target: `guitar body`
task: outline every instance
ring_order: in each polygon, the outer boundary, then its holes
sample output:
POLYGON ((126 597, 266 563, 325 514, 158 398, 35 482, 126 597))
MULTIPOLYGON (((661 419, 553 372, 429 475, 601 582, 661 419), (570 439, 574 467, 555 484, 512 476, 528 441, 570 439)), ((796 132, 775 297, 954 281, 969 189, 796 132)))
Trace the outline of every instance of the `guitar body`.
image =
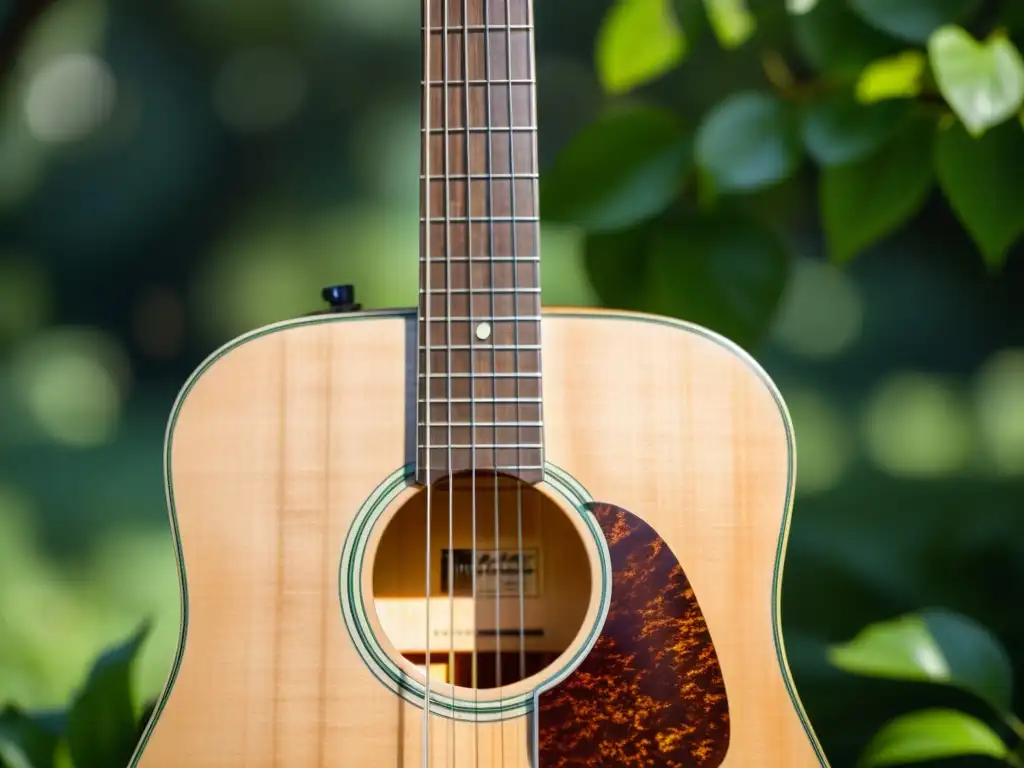
MULTIPOLYGON (((794 437, 780 396, 759 366, 719 336, 670 319, 620 313, 574 310, 543 313, 545 480, 527 491, 551 522, 549 538, 526 532, 541 568, 528 609, 541 630, 532 643, 560 635, 542 670, 502 688, 455 688, 437 678, 428 737, 423 739, 423 673, 399 652, 401 628, 424 598, 373 601, 407 565, 423 580, 422 540, 389 549, 388 525, 426 493, 410 476, 416 437, 416 313, 360 312, 294 320, 254 332, 219 351, 193 375, 176 406, 167 435, 167 488, 182 585, 182 640, 169 681, 132 764, 141 768, 476 768, 651 767, 810 768, 827 764, 792 686, 778 624, 779 596, 795 470, 794 437), (557 589, 575 574, 578 590, 557 589)), ((431 652, 449 656, 456 633, 454 599, 434 590, 434 644, 431 652)), ((438 506, 436 552, 448 546, 449 504, 438 506)))

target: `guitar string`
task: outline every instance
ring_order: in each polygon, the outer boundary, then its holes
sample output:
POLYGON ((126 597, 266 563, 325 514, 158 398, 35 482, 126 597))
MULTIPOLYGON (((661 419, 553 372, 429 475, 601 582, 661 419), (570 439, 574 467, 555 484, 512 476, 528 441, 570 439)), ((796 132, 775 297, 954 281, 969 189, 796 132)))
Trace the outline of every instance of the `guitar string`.
MULTIPOLYGON (((513 0, 506 0, 506 69, 508 96, 508 130, 509 142, 511 243, 513 279, 513 308, 515 385, 516 433, 517 437, 516 448, 517 466, 522 466, 522 453, 520 383, 520 371, 518 261, 516 206, 516 183, 513 104, 512 39, 512 26, 511 7, 513 0)), ((525 612, 523 588, 523 534, 522 481, 517 481, 516 486, 518 594, 519 610, 519 655, 520 681, 526 677, 525 631, 525 612)), ((529 0, 522 0, 528 4, 529 0)))
MULTIPOLYGON (((473 733, 475 762, 479 764, 478 664, 476 615, 477 595, 477 514, 476 415, 475 408, 476 388, 475 365, 475 344, 476 334, 471 326, 468 330, 469 341, 470 399, 470 432, 471 488, 471 578, 472 584, 473 634, 471 644, 471 669, 470 680, 474 695, 474 724, 473 733)), ((472 155, 470 141, 470 91, 468 83, 472 79, 469 50, 469 0, 463 0, 462 11, 463 70, 461 76, 463 83, 464 132, 466 203, 466 255, 467 317, 473 317, 473 278, 472 259, 473 255, 472 206, 472 155)))
MULTIPOLYGON (((495 237, 493 171, 493 133, 491 80, 490 31, 491 25, 489 0, 481 0, 483 5, 485 58, 486 146, 488 161, 488 222, 489 232, 488 245, 490 269, 490 315, 492 327, 491 368, 490 386, 495 416, 497 412, 497 379, 493 376, 496 360, 495 339, 497 322, 495 307, 495 269, 494 265, 495 237)), ((492 582, 495 605, 495 685, 500 699, 501 688, 500 575, 500 507, 498 446, 497 433, 495 426, 492 454, 494 492, 493 501, 494 544, 493 559, 494 576, 492 582)), ((503 741, 504 727, 499 727, 502 761, 504 754, 503 741)))
POLYGON ((425 678, 423 716, 421 739, 422 750, 421 765, 429 768, 430 732, 430 649, 431 528, 432 493, 431 470, 431 416, 432 388, 431 365, 432 343, 431 306, 431 242, 433 230, 431 222, 430 181, 430 141, 432 122, 430 106, 431 100, 431 45, 432 11, 431 0, 423 0, 424 53, 424 151, 424 183, 422 188, 424 215, 422 250, 425 258, 425 292, 424 303, 425 327, 423 331, 425 338, 424 420, 425 428, 424 438, 426 495, 425 568, 425 678))
MULTIPOLYGON (((453 468, 454 452, 452 434, 452 388, 453 384, 452 367, 451 255, 451 229, 450 138, 451 125, 449 109, 449 18, 450 2, 443 0, 443 33, 441 49, 443 85, 442 89, 444 124, 442 135, 444 142, 444 215, 445 237, 445 269, 446 347, 447 441, 448 553, 449 645, 447 682, 451 685, 452 714, 455 710, 454 669, 454 501, 455 494, 453 468)), ((454 767, 456 743, 454 735, 454 716, 450 720, 452 734, 447 751, 451 754, 454 767)))

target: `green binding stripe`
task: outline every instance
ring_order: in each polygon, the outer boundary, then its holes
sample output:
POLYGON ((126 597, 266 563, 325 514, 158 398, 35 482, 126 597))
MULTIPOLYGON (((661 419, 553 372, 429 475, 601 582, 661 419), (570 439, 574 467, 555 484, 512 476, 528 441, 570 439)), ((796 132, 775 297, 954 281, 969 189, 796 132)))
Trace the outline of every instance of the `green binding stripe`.
MULTIPOLYGON (((375 525, 393 500, 406 488, 412 486, 414 466, 408 465, 390 474, 373 492, 356 514, 345 540, 339 565, 339 596, 346 627, 357 651, 372 674, 384 685, 410 703, 422 708, 426 698, 425 686, 412 678, 398 666, 381 645, 369 624, 361 586, 366 544, 375 525)), ((569 675, 582 661, 596 642, 608 611, 611 595, 610 572, 610 555, 603 534, 586 505, 593 499, 579 483, 558 467, 548 463, 545 468, 547 482, 582 518, 599 552, 600 584, 598 619, 588 632, 583 643, 565 665, 549 672, 540 684, 540 688, 552 687, 569 675)), ((467 698, 443 697, 431 690, 430 711, 444 717, 482 722, 518 717, 533 710, 534 690, 514 696, 485 701, 467 698)))

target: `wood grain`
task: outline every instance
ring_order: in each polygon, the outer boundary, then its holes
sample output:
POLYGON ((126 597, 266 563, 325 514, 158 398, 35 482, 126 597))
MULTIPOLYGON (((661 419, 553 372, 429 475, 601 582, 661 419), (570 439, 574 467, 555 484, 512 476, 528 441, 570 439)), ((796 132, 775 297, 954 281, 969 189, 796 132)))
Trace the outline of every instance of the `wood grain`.
POLYGON ((630 512, 610 504, 595 503, 590 506, 609 544, 613 574, 611 606, 599 640, 582 664, 564 682, 540 695, 538 722, 540 762, 544 768, 569 768, 573 766, 631 768, 715 768, 722 764, 729 747, 728 699, 713 641, 695 595, 680 564, 656 531, 630 512))
MULTIPOLYGON (((386 690, 355 651, 339 611, 338 555, 354 515, 378 483, 410 460, 407 437, 415 397, 407 382, 415 370, 414 314, 363 314, 293 321, 253 335, 219 355, 190 385, 170 434, 168 465, 187 589, 187 633, 171 692, 137 764, 147 768, 282 768, 301 765, 341 768, 526 768, 529 764, 529 716, 487 725, 431 718, 429 761, 421 761, 422 711, 386 690)), ((824 765, 791 697, 781 647, 776 646, 776 549, 785 542, 793 479, 791 434, 773 389, 741 353, 693 328, 630 314, 575 312, 546 314, 544 322, 546 449, 549 460, 578 480, 594 497, 626 508, 656 530, 682 564, 712 635, 728 697, 731 736, 726 768, 809 768, 824 765)))

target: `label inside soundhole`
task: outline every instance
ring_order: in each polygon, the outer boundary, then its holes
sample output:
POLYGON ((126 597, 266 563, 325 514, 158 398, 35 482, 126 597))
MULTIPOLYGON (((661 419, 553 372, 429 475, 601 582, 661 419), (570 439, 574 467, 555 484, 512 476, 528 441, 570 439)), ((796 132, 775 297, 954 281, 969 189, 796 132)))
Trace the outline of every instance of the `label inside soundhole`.
POLYGON ((591 595, 591 570, 587 552, 579 532, 562 508, 535 488, 507 477, 457 475, 450 494, 447 481, 430 489, 429 542, 426 489, 416 494, 386 522, 373 563, 374 606, 381 626, 396 651, 423 671, 429 666, 432 679, 465 688, 488 689, 499 688, 542 673, 573 643, 586 617, 591 595), (430 558, 429 589, 426 560, 430 558))

